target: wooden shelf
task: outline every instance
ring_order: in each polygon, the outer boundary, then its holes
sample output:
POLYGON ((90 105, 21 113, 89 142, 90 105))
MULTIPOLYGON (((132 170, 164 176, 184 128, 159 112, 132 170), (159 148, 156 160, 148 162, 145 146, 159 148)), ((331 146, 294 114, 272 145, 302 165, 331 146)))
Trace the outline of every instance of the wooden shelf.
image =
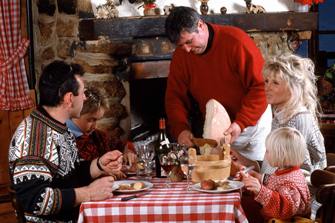
POLYGON ((156 61, 167 60, 171 60, 172 55, 170 54, 159 54, 161 55, 156 55, 140 56, 134 55, 129 57, 129 62, 139 62, 156 61))
MULTIPOLYGON (((208 22, 219 24, 231 25, 239 27, 248 32, 267 32, 290 31, 315 31, 318 27, 318 13, 316 12, 299 13, 295 12, 280 12, 276 13, 250 14, 229 14, 223 15, 219 14, 204 16, 203 19, 208 22)), ((98 38, 98 36, 107 36, 112 39, 125 39, 142 38, 160 36, 165 36, 165 29, 164 27, 166 16, 144 16, 142 17, 122 17, 110 19, 97 19, 93 18, 81 19, 79 25, 79 36, 81 40, 94 40, 98 38)))

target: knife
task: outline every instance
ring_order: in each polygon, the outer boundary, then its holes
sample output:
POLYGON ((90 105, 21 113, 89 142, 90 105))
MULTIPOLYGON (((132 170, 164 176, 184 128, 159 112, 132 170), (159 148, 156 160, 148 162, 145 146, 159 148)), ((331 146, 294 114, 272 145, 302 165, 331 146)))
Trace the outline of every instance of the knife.
POLYGON ((254 166, 250 166, 245 169, 241 171, 245 174, 246 174, 250 171, 254 169, 256 167, 254 166))
POLYGON ((130 196, 125 197, 121 198, 121 201, 126 201, 136 198, 149 194, 151 192, 143 192, 145 193, 141 193, 130 196))

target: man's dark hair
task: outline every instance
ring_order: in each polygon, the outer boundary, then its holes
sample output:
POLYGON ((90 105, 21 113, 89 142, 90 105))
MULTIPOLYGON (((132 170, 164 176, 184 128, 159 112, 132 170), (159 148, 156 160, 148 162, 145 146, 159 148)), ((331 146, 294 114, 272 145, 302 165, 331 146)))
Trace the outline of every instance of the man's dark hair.
POLYGON ((78 92, 79 88, 79 84, 74 75, 78 75, 82 76, 84 72, 82 68, 79 64, 68 64, 62 61, 56 60, 48 65, 44 68, 41 76, 39 82, 39 89, 40 101, 39 105, 43 106, 42 105, 54 107, 60 104, 63 100, 66 93, 71 92, 76 96, 80 93, 78 92))
POLYGON ((180 37, 180 33, 184 31, 191 33, 193 32, 197 32, 198 23, 201 18, 197 11, 192 8, 188 7, 181 6, 179 7, 174 7, 167 18, 165 24, 165 30, 166 34, 171 42, 176 44, 180 37))

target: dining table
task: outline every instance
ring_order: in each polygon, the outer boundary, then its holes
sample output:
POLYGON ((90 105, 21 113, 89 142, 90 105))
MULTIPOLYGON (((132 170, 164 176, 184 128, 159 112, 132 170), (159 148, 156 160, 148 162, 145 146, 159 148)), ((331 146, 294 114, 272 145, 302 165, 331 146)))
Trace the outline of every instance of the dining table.
POLYGON ((127 193, 119 193, 115 192, 113 197, 109 199, 101 201, 97 201, 83 202, 80 207, 80 211, 78 219, 78 223, 89 222, 205 222, 221 222, 228 223, 233 222, 248 223, 247 219, 241 205, 241 194, 240 190, 223 193, 209 193, 193 190, 188 190, 186 181, 170 183, 170 187, 166 188, 166 178, 153 178, 151 181, 152 187, 147 190, 131 194, 127 193), (121 199, 132 195, 139 195, 138 197, 127 201, 122 201, 121 199))

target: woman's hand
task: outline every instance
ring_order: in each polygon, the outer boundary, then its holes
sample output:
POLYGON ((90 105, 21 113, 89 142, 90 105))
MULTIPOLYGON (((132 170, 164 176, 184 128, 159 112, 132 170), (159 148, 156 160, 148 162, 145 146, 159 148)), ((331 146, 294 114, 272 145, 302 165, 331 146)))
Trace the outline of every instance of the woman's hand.
POLYGON ((253 192, 256 196, 258 194, 261 189, 261 185, 258 179, 248 174, 249 173, 245 174, 243 171, 240 171, 240 173, 242 177, 242 182, 244 183, 244 187, 249 191, 253 192))

